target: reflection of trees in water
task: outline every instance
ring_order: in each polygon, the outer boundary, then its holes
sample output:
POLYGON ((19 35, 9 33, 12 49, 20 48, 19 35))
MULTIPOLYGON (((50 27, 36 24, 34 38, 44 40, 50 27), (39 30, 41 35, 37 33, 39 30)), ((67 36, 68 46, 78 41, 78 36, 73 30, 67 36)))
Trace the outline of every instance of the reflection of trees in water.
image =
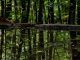
POLYGON ((0 31, 0 37, 1 35, 1 29, 0 31))

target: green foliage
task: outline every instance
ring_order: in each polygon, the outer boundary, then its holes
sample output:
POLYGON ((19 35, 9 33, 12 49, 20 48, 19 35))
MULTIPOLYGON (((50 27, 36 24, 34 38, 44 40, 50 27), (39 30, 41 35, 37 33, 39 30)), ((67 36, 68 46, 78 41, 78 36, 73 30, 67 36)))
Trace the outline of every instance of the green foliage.
MULTIPOLYGON (((52 42, 52 43, 48 40, 50 40, 50 34, 51 30, 50 33, 48 30, 44 30, 43 33, 44 44, 44 48, 41 50, 37 50, 39 49, 38 46, 39 42, 40 44, 39 39, 39 30, 33 29, 29 30, 31 31, 29 33, 27 29, 24 30, 26 31, 22 31, 25 33, 20 33, 22 32, 20 31, 24 29, 14 29, 12 30, 7 31, 9 30, 7 30, 5 34, 6 34, 6 39, 5 37, 6 42, 4 41, 3 49, 4 51, 6 47, 6 51, 3 52, 3 56, 5 56, 5 52, 6 53, 6 57, 7 59, 5 60, 11 60, 12 57, 17 57, 13 55, 17 55, 18 53, 19 45, 23 42, 22 48, 20 49, 22 49, 20 57, 21 60, 23 60, 27 59, 31 56, 29 55, 34 56, 36 53, 36 56, 38 56, 39 53, 44 54, 42 53, 46 52, 46 55, 50 53, 49 52, 50 48, 52 48, 52 54, 53 54, 52 56, 53 60, 71 60, 71 55, 70 46, 68 45, 70 45, 69 41, 70 43, 70 38, 69 31, 54 31, 53 29, 53 35, 54 37, 52 38, 55 42, 56 43, 52 42), (14 46, 16 50, 15 54, 14 52, 13 50, 12 52, 13 48, 14 46), (21 43, 20 39, 24 40, 21 43), (30 50, 31 48, 31 52, 30 50), (23 37, 25 38, 22 38, 23 37), (32 45, 29 45, 30 44, 32 45)), ((48 24, 48 11, 49 13, 48 9, 51 7, 53 7, 53 2, 54 2, 54 17, 55 23, 57 20, 57 22, 59 21, 59 17, 60 17, 62 17, 61 18, 64 23, 66 21, 67 23, 68 18, 69 14, 68 16, 69 10, 69 5, 70 1, 68 0, 54 0, 56 1, 51 2, 49 1, 51 0, 44 0, 44 5, 42 13, 43 11, 43 23, 46 23, 46 20, 48 24), (60 12, 59 10, 58 6, 60 7, 60 12), (61 13, 61 16, 60 16, 59 15, 59 13, 61 13), (59 6, 58 4, 59 2, 59 6)), ((26 1, 27 0, 23 0, 25 1, 25 5, 24 2, 23 4, 25 7, 24 6, 23 7, 21 6, 22 5, 20 0, 16 0, 16 4, 15 6, 14 0, 12 0, 12 7, 11 7, 12 9, 8 17, 8 18, 12 18, 13 21, 16 21, 21 22, 22 17, 25 18, 27 17, 27 13, 28 0, 26 1), (24 7, 25 8, 23 9, 23 8, 24 7)), ((31 0, 30 7, 29 17, 28 22, 31 23, 36 23, 37 18, 38 20, 39 6, 39 1, 37 0, 31 0), (36 5, 35 7, 35 3, 36 1, 36 5)), ((0 11, 1 9, 1 4, 0 6, 0 11)), ((3 57, 3 60, 5 59, 5 57, 3 57)), ((80 51, 80 48, 78 47, 79 49, 78 50, 80 51)), ((49 57, 49 56, 46 56, 46 58, 49 57)), ((6 0, 7 2, 10 0, 6 0)), ((38 57, 37 57, 36 57, 37 60, 38 57)), ((79 36, 78 39, 80 38, 79 36)), ((42 57, 41 55, 40 57, 42 57)))

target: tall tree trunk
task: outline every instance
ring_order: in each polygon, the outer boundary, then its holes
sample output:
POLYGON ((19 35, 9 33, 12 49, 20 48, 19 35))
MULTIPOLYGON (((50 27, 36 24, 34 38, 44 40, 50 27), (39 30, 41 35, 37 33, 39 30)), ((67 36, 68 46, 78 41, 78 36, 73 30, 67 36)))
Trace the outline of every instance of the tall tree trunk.
MULTIPOLYGON (((80 25, 80 0, 77 0, 77 24, 80 25)), ((80 35, 80 32, 77 32, 78 35, 80 35)))
MULTIPOLYGON (((39 0, 39 7, 38 18, 38 22, 36 23, 40 24, 43 24, 43 13, 44 1, 43 0, 39 0)), ((39 42, 38 47, 39 45, 39 51, 42 51, 43 48, 44 50, 44 44, 43 35, 43 31, 41 30, 39 30, 39 42)), ((42 52, 43 53, 40 52, 38 55, 38 60, 44 59, 44 53, 42 52)))
MULTIPOLYGON (((30 55, 32 55, 32 51, 31 42, 31 31, 32 30, 28 29, 28 41, 29 49, 28 50, 29 54, 28 58, 29 60, 33 60, 32 56, 30 55)), ((31 0, 28 0, 27 3, 29 4, 27 4, 26 17, 27 20, 24 22, 27 22, 28 24, 29 20, 30 6, 31 4, 30 5, 31 0)))
MULTIPOLYGON (((4 29, 1 30, 1 34, 0 47, 0 60, 2 60, 3 47, 4 42, 3 44, 4 40, 4 29)), ((5 1, 7 0, 1 0, 1 17, 5 17, 5 1)))
MULTIPOLYGON (((48 10, 49 11, 48 14, 49 19, 49 23, 52 24, 54 23, 54 0, 50 0, 50 6, 48 10)), ((53 31, 51 30, 49 30, 48 34, 50 35, 48 43, 49 42, 53 42, 53 31)), ((52 47, 50 47, 49 50, 49 60, 52 60, 52 47)))
MULTIPOLYGON (((80 25, 80 0, 77 0, 77 24, 80 25)), ((79 60, 80 58, 80 51, 77 51, 78 54, 76 58, 78 59, 76 60, 79 60)), ((78 42, 78 46, 80 44, 80 40, 76 41, 78 42)), ((80 31, 78 32, 76 33, 80 35, 80 31)), ((78 48, 79 50, 80 47, 78 48)))
MULTIPOLYGON (((18 46, 16 46, 16 31, 18 30, 14 29, 13 40, 12 41, 13 45, 12 50, 12 59, 15 60, 16 60, 16 51, 18 46)), ((15 18, 16 16, 15 21, 16 22, 18 22, 17 17, 17 1, 16 0, 12 1, 14 2, 14 6, 15 12, 14 10, 15 13, 15 18)))
MULTIPOLYGON (((68 24, 75 24, 75 14, 76 4, 76 0, 70 0, 70 3, 69 14, 68 24)), ((77 47, 75 46, 77 42, 76 39, 76 32, 72 31, 70 31, 70 36, 72 45, 71 43, 71 47, 72 55, 72 60, 76 60, 77 58, 77 56, 74 56, 77 54, 74 52, 77 52, 75 48, 77 47)))
MULTIPOLYGON (((18 50, 17 57, 16 55, 16 60, 20 60, 20 58, 22 50, 22 46, 25 39, 23 38, 25 38, 24 33, 25 35, 25 29, 20 29, 21 36, 19 45, 18 50)), ((20 0, 21 5, 22 9, 22 14, 21 23, 25 23, 25 20, 28 20, 24 17, 26 16, 25 12, 26 14, 26 1, 24 0, 20 0)))
MULTIPOLYGON (((36 52, 36 46, 37 48, 36 43, 36 36, 37 30, 35 28, 33 31, 33 60, 36 60, 36 55, 37 57, 36 52)), ((34 0, 34 6, 33 7, 34 11, 35 19, 34 23, 37 23, 38 18, 37 14, 38 16, 37 12, 38 14, 37 10, 37 6, 38 0, 34 0)))

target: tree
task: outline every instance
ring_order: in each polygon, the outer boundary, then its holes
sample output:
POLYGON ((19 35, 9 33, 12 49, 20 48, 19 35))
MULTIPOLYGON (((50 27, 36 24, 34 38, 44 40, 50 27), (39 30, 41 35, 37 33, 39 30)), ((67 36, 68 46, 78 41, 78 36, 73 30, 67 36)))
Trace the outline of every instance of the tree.
MULTIPOLYGON (((76 4, 76 0, 70 0, 69 15, 68 24, 75 24, 75 14, 76 4)), ((72 55, 72 60, 76 60, 77 58, 77 56, 74 56, 77 54, 73 51, 76 51, 75 47, 76 49, 76 42, 77 44, 76 37, 76 32, 72 31, 70 31, 70 36, 72 45, 71 43, 71 47, 72 55)))

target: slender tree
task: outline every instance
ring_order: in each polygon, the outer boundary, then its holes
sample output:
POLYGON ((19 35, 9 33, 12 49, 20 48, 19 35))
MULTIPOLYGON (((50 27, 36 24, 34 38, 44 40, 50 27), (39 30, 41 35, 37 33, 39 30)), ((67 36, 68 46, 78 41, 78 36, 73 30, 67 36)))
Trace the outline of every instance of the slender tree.
MULTIPOLYGON (((50 24, 53 24, 54 22, 54 0, 50 0, 50 5, 48 9, 48 15, 49 19, 48 19, 50 24)), ((48 31, 51 33, 47 33, 50 35, 49 40, 49 42, 53 42, 53 31, 51 30, 48 31)), ((49 60, 53 59, 52 58, 52 47, 50 47, 49 50, 49 60)))
MULTIPOLYGON (((43 12, 44 4, 44 0, 39 0, 39 6, 38 19, 37 24, 43 24, 43 12)), ((39 50, 42 51, 43 47, 44 49, 44 44, 43 35, 43 31, 41 30, 39 30, 39 42, 38 47, 39 45, 39 50)), ((39 53, 41 54, 38 55, 38 58, 39 60, 44 59, 44 54, 39 53)))
MULTIPOLYGON (((4 38, 4 29, 1 30, 1 34, 0 47, 0 60, 2 60, 2 58, 3 46, 4 42, 3 44, 4 38)), ((5 1, 7 0, 1 0, 1 17, 5 17, 5 1)))
MULTIPOLYGON (((18 30, 14 29, 14 32, 12 41, 13 45, 12 50, 12 59, 15 60, 16 60, 16 51, 18 46, 16 46, 16 31, 18 30)), ((14 4, 14 8, 15 16, 15 22, 18 22, 17 17, 17 1, 15 0, 13 0, 14 4)))
MULTIPOLYGON (((30 55, 32 55, 32 51, 31 40, 31 30, 30 29, 26 30, 28 31, 28 41, 29 49, 28 50, 29 54, 28 58, 29 60, 33 60, 32 56, 30 55)), ((28 0, 27 3, 29 4, 27 4, 26 17, 26 19, 28 20, 24 21, 28 23, 29 21, 29 17, 30 9, 31 3, 30 5, 31 1, 32 0, 28 0)))
MULTIPOLYGON (((76 0, 70 0, 69 15, 68 24, 75 24, 75 14, 76 4, 76 0)), ((74 56, 77 54, 74 52, 77 52, 75 48, 77 47, 75 46, 77 42, 76 39, 76 32, 72 31, 70 31, 70 36, 72 45, 71 43, 71 47, 72 55, 72 60, 76 60, 77 58, 76 57, 78 56, 74 56)))
MULTIPOLYGON (((22 51, 22 47, 24 40, 25 36, 23 34, 25 33, 25 29, 20 29, 21 36, 19 45, 18 49, 18 53, 16 57, 16 60, 20 60, 21 53, 22 51)), ((22 9, 22 14, 21 23, 24 23, 26 19, 25 16, 26 16, 25 12, 26 14, 26 1, 24 0, 20 0, 21 5, 22 9)))
MULTIPOLYGON (((33 29, 32 33, 33 31, 33 53, 32 57, 33 55, 33 60, 36 60, 37 56, 36 58, 37 55, 36 54, 36 46, 37 48, 36 44, 36 40, 37 34, 36 36, 37 30, 35 29, 33 29)), ((36 22, 37 24, 38 18, 38 14, 37 10, 38 0, 33 0, 34 2, 33 8, 34 10, 34 15, 35 19, 33 20, 35 24, 36 22)))
MULTIPOLYGON (((77 0, 77 24, 80 25, 80 0, 77 0)), ((76 53, 78 53, 76 57, 77 59, 78 60, 80 59, 80 51, 79 52, 78 49, 76 53)), ((80 44, 79 40, 78 40, 76 44, 78 43, 79 44, 80 44)), ((78 32, 76 33, 80 35, 80 32, 78 32)), ((78 46, 79 46, 80 45, 78 45, 78 46)))

